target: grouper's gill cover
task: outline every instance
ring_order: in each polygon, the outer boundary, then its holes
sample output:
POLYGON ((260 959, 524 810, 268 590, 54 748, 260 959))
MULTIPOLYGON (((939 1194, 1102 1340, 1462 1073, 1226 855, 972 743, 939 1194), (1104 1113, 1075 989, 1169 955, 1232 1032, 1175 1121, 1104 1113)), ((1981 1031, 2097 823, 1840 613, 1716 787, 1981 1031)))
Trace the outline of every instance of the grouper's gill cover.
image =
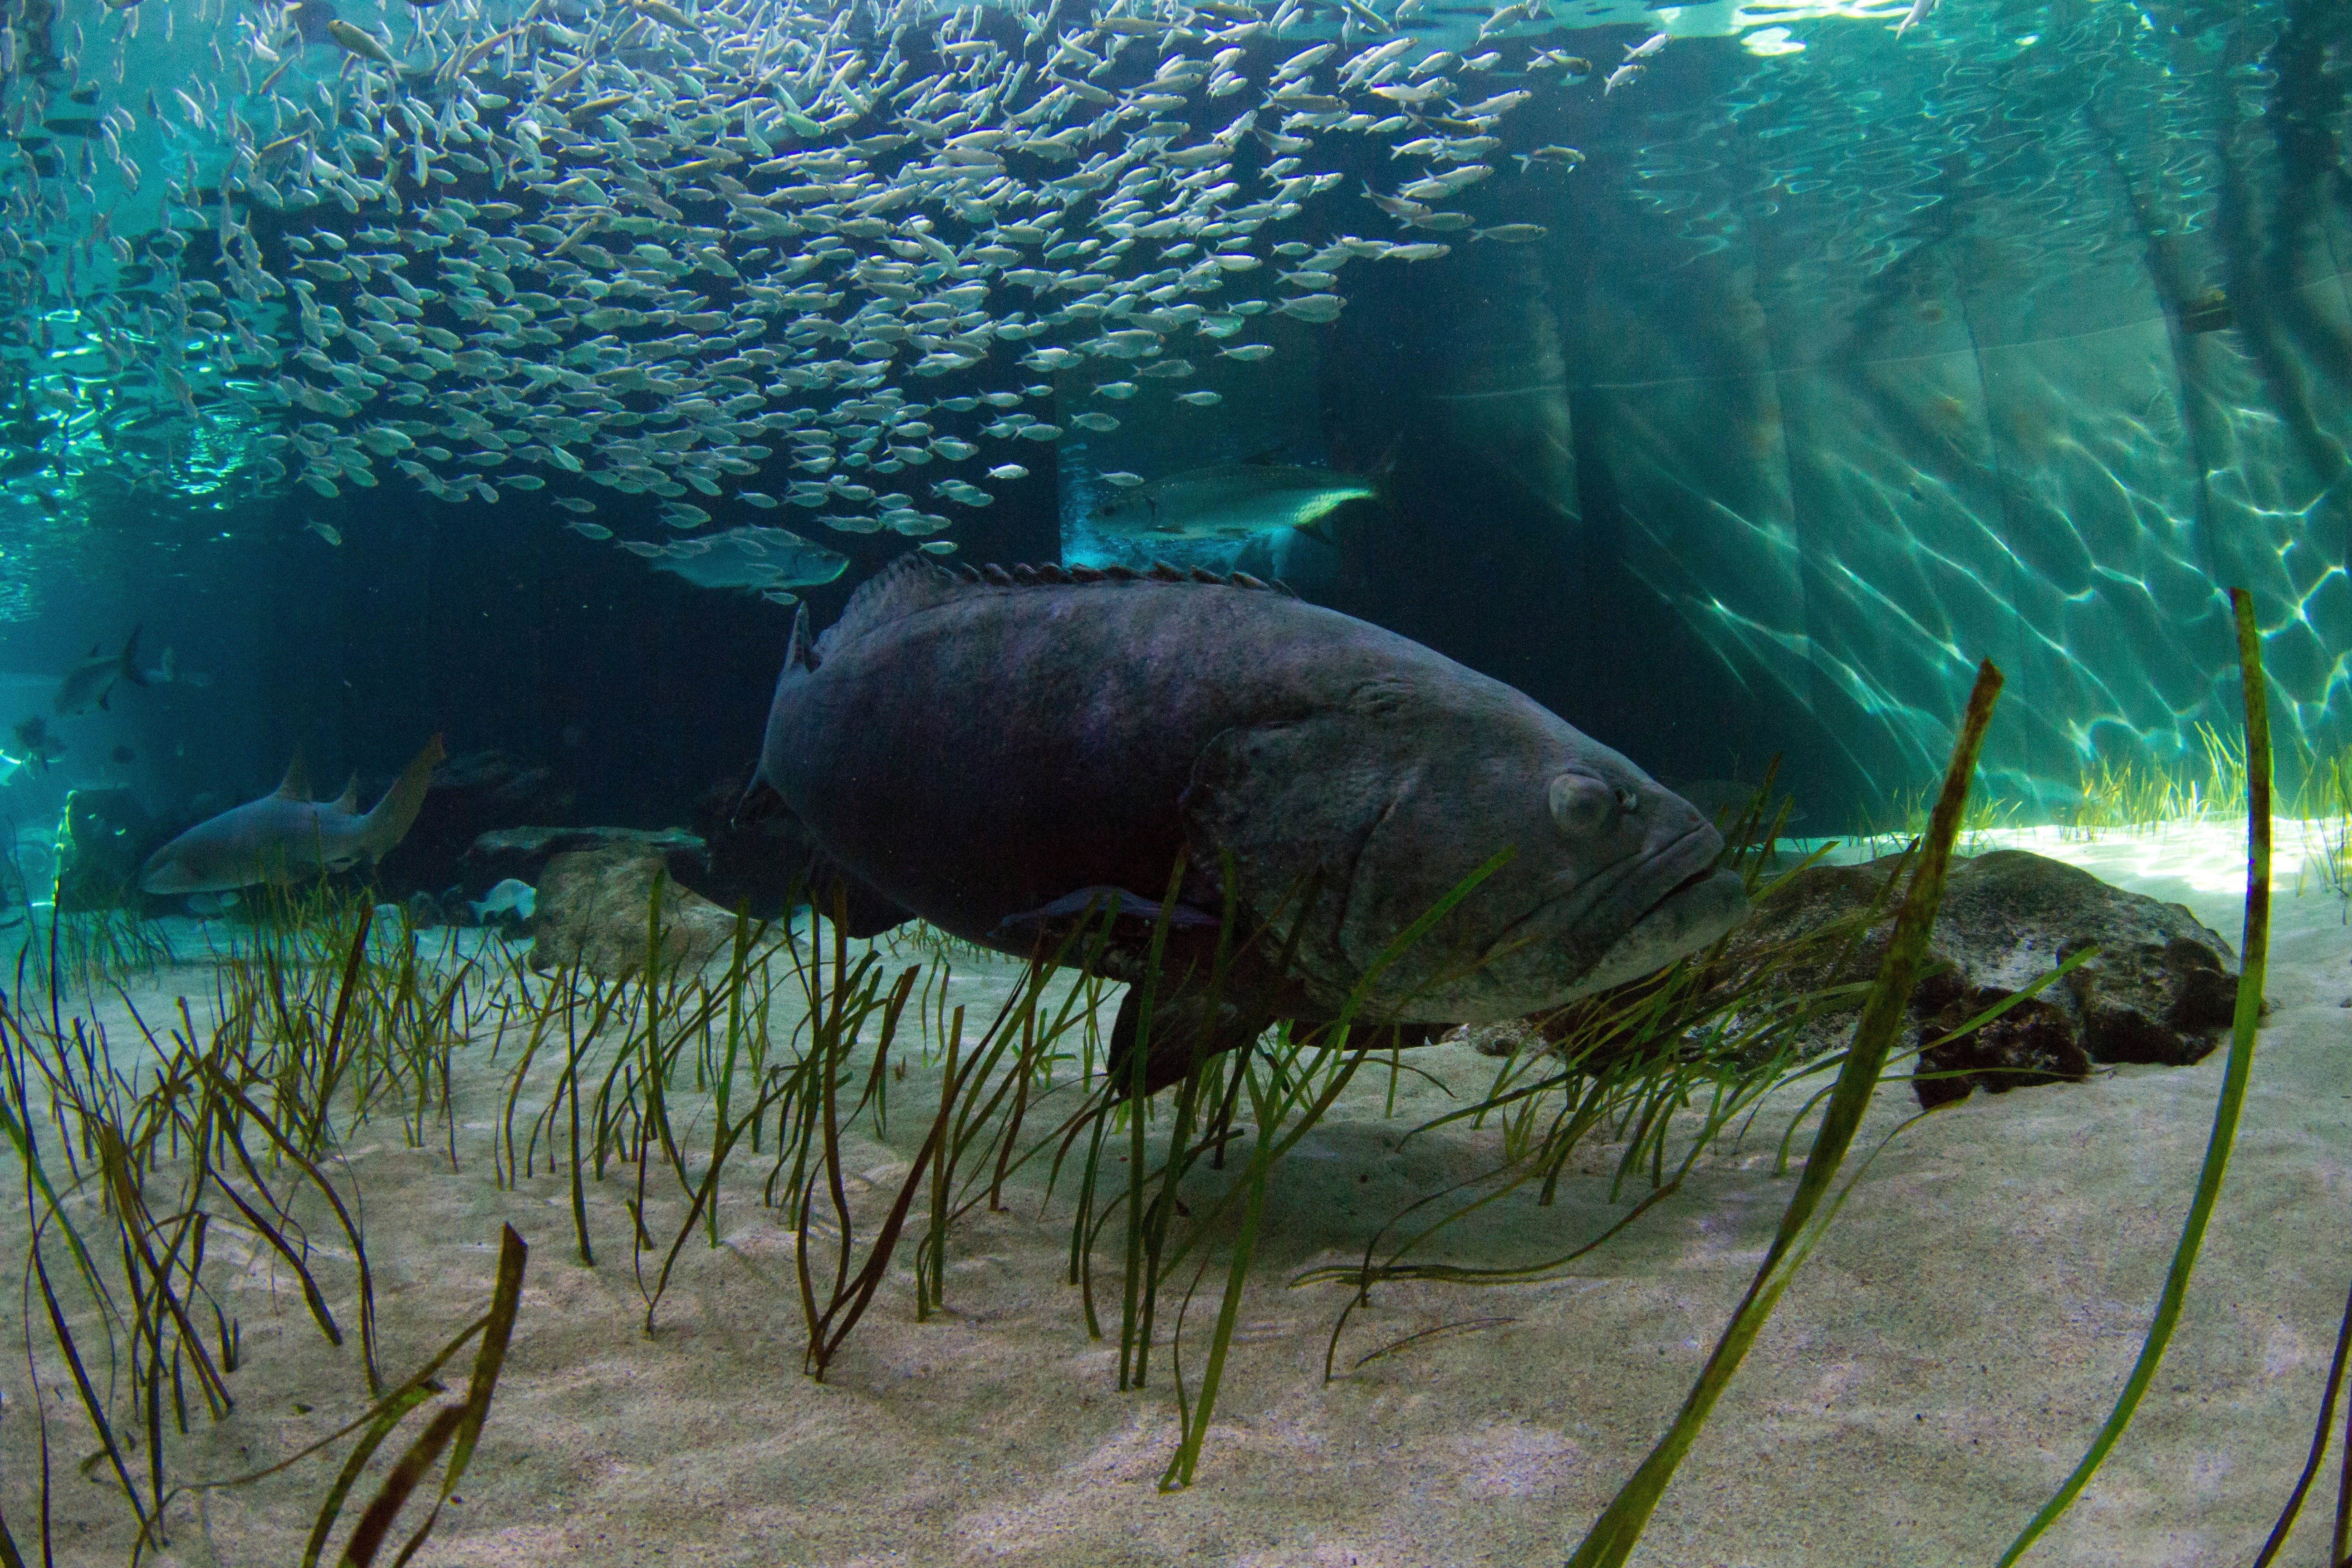
MULTIPOLYGON (((1517 854, 1377 981, 1367 1016, 1419 1025, 1480 1022, 1526 1015, 1656 969, 1731 929, 1746 910, 1738 878, 1715 868, 1723 840, 1695 808, 1523 694, 1384 629, 1252 583, 1041 570, 958 574, 908 555, 860 588, 838 622, 811 646, 803 614, 774 694, 760 768, 872 930, 916 915, 971 941, 1026 956, 1049 919, 1117 889, 1131 910, 1158 906, 1181 851, 1184 930, 1214 929, 1229 855, 1244 930, 1257 926, 1310 874, 1320 881, 1290 978, 1237 968, 1237 985, 1279 1017, 1329 1018, 1386 944, 1501 847, 1517 854)), ((1130 978, 1138 949, 1126 944, 1104 968, 1130 978)))

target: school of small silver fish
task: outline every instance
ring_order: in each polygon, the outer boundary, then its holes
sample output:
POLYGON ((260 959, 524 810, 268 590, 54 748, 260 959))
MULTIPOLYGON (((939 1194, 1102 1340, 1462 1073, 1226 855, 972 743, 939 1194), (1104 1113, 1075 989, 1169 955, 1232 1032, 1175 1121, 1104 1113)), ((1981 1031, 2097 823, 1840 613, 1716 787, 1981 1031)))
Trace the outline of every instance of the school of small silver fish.
MULTIPOLYGON (((711 497, 845 531, 936 539, 1065 432, 1049 420, 1056 375, 1092 375, 1121 401, 1139 384, 1173 412, 1221 397, 1187 383, 1212 359, 1248 365, 1276 352, 1268 318, 1328 324, 1342 312, 1341 270, 1357 260, 1435 261, 1465 240, 1533 241, 1538 225, 1476 222, 1459 199, 1488 179, 1557 178, 1582 160, 1568 146, 1506 148, 1503 120, 1548 84, 1615 92, 1667 41, 1661 32, 1603 70, 1566 52, 1545 0, 1519 0, 1430 39, 1431 0, 1115 0, 1094 10, 1058 0, 949 6, 903 0, 413 0, 381 16, 349 0, 0 0, 0 107, 15 147, 0 163, 0 434, 16 477, 50 508, 110 479, 127 491, 245 494, 300 485, 326 499, 392 474, 445 504, 545 489, 577 532, 661 563, 702 554, 711 497), (1349 192, 1318 160, 1333 136, 1386 140, 1393 188, 1349 192), (1361 195, 1393 229, 1360 237, 1308 211, 1361 195)), ((703 577, 777 597, 842 570, 833 552, 737 542, 703 577)), ((1094 431, 1145 411, 1123 403, 1076 421, 1094 431)))

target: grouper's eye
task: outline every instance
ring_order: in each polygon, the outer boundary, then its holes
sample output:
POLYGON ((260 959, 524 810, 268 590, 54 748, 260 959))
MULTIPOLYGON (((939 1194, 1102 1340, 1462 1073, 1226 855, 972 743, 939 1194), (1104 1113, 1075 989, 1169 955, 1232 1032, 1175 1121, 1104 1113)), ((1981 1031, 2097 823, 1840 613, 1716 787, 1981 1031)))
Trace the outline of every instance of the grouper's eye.
POLYGON ((1612 826, 1622 813, 1630 813, 1639 805, 1639 798, 1631 789, 1612 789, 1597 779, 1579 773, 1564 773, 1554 778, 1549 787, 1548 801, 1549 811, 1561 832, 1570 837, 1590 837, 1604 831, 1612 826))

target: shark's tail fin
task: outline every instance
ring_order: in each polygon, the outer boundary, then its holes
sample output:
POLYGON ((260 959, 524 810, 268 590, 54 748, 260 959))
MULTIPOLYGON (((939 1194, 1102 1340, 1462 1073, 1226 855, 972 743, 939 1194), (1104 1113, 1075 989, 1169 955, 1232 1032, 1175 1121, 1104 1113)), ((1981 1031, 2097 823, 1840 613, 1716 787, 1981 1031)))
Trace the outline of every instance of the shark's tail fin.
POLYGON ((434 771, 446 756, 441 734, 434 735, 366 816, 365 850, 371 861, 379 861, 403 839, 419 815, 434 771))
POLYGON ((142 626, 135 626, 124 646, 120 659, 121 676, 131 685, 143 688, 150 684, 147 675, 139 666, 137 652, 142 626))

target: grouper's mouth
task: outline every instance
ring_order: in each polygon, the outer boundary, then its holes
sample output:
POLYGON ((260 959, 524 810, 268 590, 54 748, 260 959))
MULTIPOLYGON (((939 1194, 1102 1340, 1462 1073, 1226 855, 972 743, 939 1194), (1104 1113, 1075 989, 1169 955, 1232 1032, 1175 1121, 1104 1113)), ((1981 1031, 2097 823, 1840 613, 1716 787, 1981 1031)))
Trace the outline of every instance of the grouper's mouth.
MULTIPOLYGON (((1589 878, 1564 897, 1548 899, 1509 921, 1485 950, 1489 960, 1531 940, 1528 927, 1557 922, 1571 929, 1584 924, 1606 907, 1612 894, 1660 864, 1688 856, 1694 847, 1711 832, 1702 826, 1669 844, 1598 878, 1589 878)), ((1620 942, 1668 906, 1706 883, 1715 873, 1718 854, 1711 851, 1694 869, 1627 921, 1620 942)))
POLYGON ((1639 928, 1654 914, 1685 895, 1707 885, 1719 874, 1715 866, 1711 864, 1693 872, 1637 914, 1633 922, 1633 928, 1639 928))
POLYGON ((1749 910, 1741 877, 1711 861, 1686 877, 1645 908, 1575 985, 1576 994, 1589 994, 1655 972, 1717 940, 1738 924, 1749 910))
POLYGON ((1736 926, 1748 910, 1744 888, 1737 874, 1719 868, 1719 842, 1710 845, 1711 832, 1701 827, 1633 863, 1600 886, 1580 889, 1573 909, 1564 911, 1558 900, 1546 903, 1512 922, 1486 950, 1490 960, 1532 940, 1534 927, 1565 920, 1570 930, 1588 923, 1607 908, 1611 895, 1653 868, 1670 868, 1678 860, 1697 863, 1635 912, 1603 921, 1616 931, 1589 968, 1575 977, 1570 995, 1585 995, 1652 973, 1707 944, 1736 926))

